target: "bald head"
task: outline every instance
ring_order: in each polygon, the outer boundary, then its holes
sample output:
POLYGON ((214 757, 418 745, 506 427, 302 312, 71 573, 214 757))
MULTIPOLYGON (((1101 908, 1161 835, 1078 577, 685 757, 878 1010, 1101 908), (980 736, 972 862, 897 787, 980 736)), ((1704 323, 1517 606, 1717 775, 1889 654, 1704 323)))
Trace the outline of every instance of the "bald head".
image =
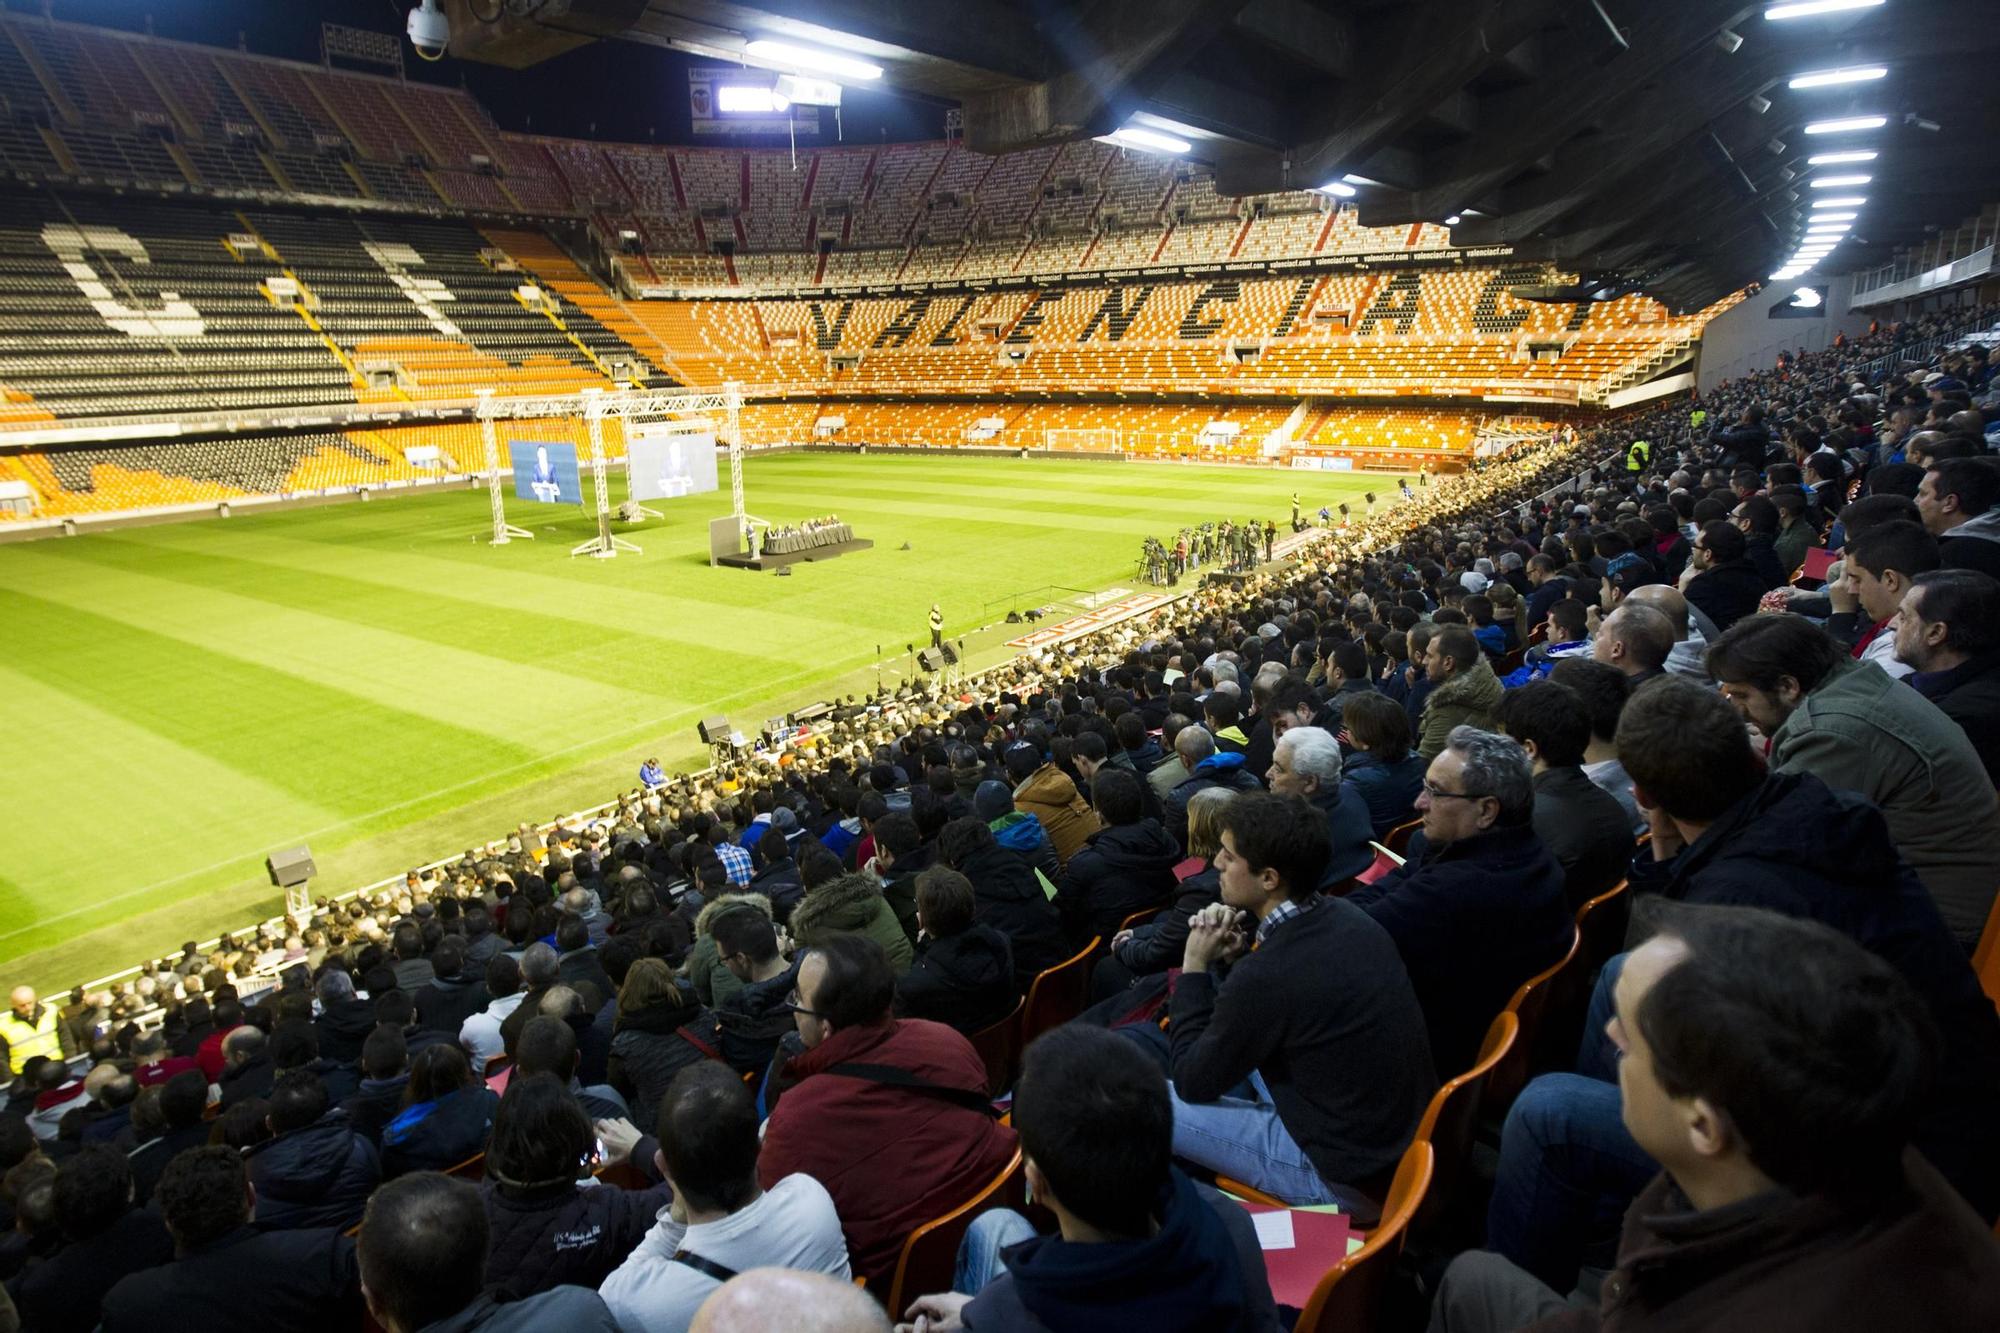
POLYGON ((1635 589, 1625 595, 1624 606, 1645 606, 1657 611, 1664 617, 1673 633, 1675 642, 1686 640, 1688 627, 1688 605, 1682 593, 1673 586, 1665 584, 1651 584, 1635 589))
POLYGON ((13 1010, 18 1014, 25 1016, 31 1013, 37 1004, 38 996, 32 987, 24 985, 13 988, 10 997, 10 1003, 13 1010))
POLYGON ((716 1289, 698 1309, 690 1325, 690 1333, 763 1333, 781 1327, 792 1333, 888 1333, 892 1325, 879 1305, 861 1289, 824 1274, 778 1268, 758 1268, 742 1273, 716 1289))

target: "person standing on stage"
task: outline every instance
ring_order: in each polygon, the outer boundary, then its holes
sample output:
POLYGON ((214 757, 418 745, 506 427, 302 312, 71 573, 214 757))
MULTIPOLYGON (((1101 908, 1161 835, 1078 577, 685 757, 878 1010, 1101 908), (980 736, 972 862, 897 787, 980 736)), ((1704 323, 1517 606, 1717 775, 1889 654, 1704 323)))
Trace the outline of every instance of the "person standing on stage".
POLYGON ((944 620, 939 604, 933 603, 928 616, 931 636, 931 647, 940 648, 943 642, 942 635, 944 620))
MULTIPOLYGON (((1274 557, 1274 546, 1277 530, 1275 521, 1267 519, 1264 526, 1264 535, 1265 561, 1269 563, 1274 557)), ((1294 524, 1296 528, 1296 496, 1294 502, 1294 524)))

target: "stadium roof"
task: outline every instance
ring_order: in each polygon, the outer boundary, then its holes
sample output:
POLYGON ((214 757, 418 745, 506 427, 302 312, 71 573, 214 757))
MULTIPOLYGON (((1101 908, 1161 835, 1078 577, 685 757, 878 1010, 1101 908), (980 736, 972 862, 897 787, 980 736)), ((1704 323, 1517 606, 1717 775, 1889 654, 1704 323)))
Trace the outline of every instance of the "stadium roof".
POLYGON ((1365 226, 1462 217, 1454 235, 1462 244, 1514 243, 1566 266, 1640 285, 1677 308, 1694 308, 1771 272, 1798 246, 1824 165, 1808 158, 1841 150, 1878 154, 1843 170, 1868 177, 1847 238, 1820 271, 1866 268, 2000 197, 2000 99, 1989 94, 2000 31, 1985 0, 1811 0, 1791 5, 1711 0, 954 0, 444 0, 454 22, 453 54, 518 67, 607 36, 737 60, 759 38, 854 54, 880 67, 886 88, 957 102, 971 148, 1001 151, 1149 125, 1188 142, 1191 158, 1212 164, 1222 193, 1249 194, 1348 182, 1365 226), (1794 89, 1796 75, 1880 65, 1880 77, 1794 89), (1880 116, 1880 127, 1808 134, 1821 121, 1880 116), (1823 11, 1770 17, 1784 7, 1823 11))

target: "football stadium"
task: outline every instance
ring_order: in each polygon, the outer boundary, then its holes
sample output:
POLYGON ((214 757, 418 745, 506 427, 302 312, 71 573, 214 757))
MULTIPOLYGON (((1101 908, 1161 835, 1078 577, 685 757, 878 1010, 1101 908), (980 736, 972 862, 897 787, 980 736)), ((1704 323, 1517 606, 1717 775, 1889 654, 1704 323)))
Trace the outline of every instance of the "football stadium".
POLYGON ((932 7, 867 0, 0 0, 0 1052, 0 1330, 129 1330, 1372 1330, 2000 1328, 2000 123, 1993 16, 1967 0, 1410 0, 963 0, 932 7))

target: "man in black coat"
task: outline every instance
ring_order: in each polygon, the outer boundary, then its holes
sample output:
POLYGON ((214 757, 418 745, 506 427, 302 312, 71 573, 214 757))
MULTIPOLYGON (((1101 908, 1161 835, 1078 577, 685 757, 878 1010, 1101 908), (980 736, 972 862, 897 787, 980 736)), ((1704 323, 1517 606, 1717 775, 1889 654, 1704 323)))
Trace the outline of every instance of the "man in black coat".
POLYGON ((918 877, 917 903, 922 935, 914 964, 896 983, 896 1016, 925 1019, 947 1024, 969 1035, 1011 1016, 1020 1000, 1008 939, 998 931, 975 920, 977 905, 972 885, 962 874, 935 866, 918 877))
POLYGON ((133 1174, 126 1154, 108 1146, 90 1146, 59 1164, 54 1187, 55 1222, 69 1242, 51 1257, 28 1268, 18 1282, 15 1299, 24 1327, 43 1333, 86 1333, 98 1325, 102 1297, 125 1276, 171 1261, 174 1251, 172 1239, 156 1216, 132 1205, 133 1174))
MULTIPOLYGON (((558 975, 560 981, 583 996, 585 1007, 593 1014, 608 1001, 616 997, 617 990, 600 961, 597 949, 590 944, 587 925, 580 916, 564 914, 557 925, 558 975)), ((444 1030, 456 1032, 456 1026, 444 1030)))
POLYGON ((1533 832, 1563 868, 1565 900, 1572 912, 1624 879, 1635 846, 1631 822, 1620 802, 1586 775, 1581 768, 1591 737, 1590 720, 1581 698, 1566 685, 1543 679, 1508 690, 1501 702, 1500 719, 1505 733, 1522 746, 1533 764, 1533 832))
POLYGON ((1142 783, 1131 772, 1107 767, 1099 770, 1092 781, 1092 804, 1103 824, 1071 858, 1055 900, 1073 942, 1080 944, 1094 936, 1108 941, 1131 914, 1164 905, 1174 892, 1173 868, 1182 858, 1179 847, 1155 819, 1142 817, 1142 783))
POLYGON ((363 1043, 376 1024, 374 1001, 357 998, 353 980, 349 973, 338 968, 327 968, 315 985, 321 1011, 315 1021, 322 1055, 341 1063, 357 1062, 360 1057, 363 1043))
POLYGON ((446 935, 431 955, 435 978, 417 990, 413 997, 418 1025, 428 1030, 458 1033, 466 1018, 484 1009, 491 999, 484 982, 484 959, 468 966, 465 942, 458 936, 446 935))
POLYGON ((1423 1009, 1436 1071, 1444 1079, 1470 1068, 1486 1030, 1520 984, 1561 959, 1574 939, 1574 919, 1565 900, 1563 869, 1536 834, 1531 818, 1538 804, 1528 754, 1507 737, 1461 725, 1450 733, 1446 746, 1432 762, 1416 804, 1425 824, 1422 851, 1373 884, 1360 886, 1347 898, 1381 925, 1395 941, 1423 1009))
POLYGON ((788 922, 793 909, 803 897, 805 890, 787 837, 783 831, 773 827, 765 832, 756 845, 755 852, 758 868, 749 886, 749 891, 766 895, 771 903, 775 919, 781 926, 788 922))
POLYGON ((1052 967, 1069 956, 1059 913, 1024 856, 997 844, 989 827, 976 817, 948 822, 938 834, 938 859, 943 865, 964 875, 972 884, 976 902, 975 919, 1001 932, 1009 940, 1017 984, 1025 991, 1040 972, 1052 967))
POLYGON ((1894 655, 1916 670, 1906 681, 1961 727, 1981 759, 1989 777, 2000 784, 2000 581, 1974 570, 1948 569, 1918 574, 1903 599, 1894 628, 1894 655))
POLYGON ((1697 572, 1682 588, 1685 600, 1708 616, 1720 630, 1726 630, 1736 620, 1756 612, 1760 600, 1769 587, 1747 557, 1747 539, 1730 521, 1717 519, 1704 525, 1693 548, 1689 569, 1697 572))
POLYGON ((1723 462, 1760 470, 1770 446, 1770 433, 1764 422, 1764 409, 1759 405, 1753 404, 1746 407, 1735 424, 1728 426, 1719 426, 1711 432, 1710 442, 1723 449, 1723 462))
POLYGON ((101 1329, 108 1333, 262 1333, 275 1329, 338 1333, 360 1327, 362 1307, 354 1243, 335 1228, 265 1231, 251 1225, 251 1196, 242 1157, 233 1149, 212 1145, 184 1152, 169 1165, 156 1190, 161 1214, 174 1243, 174 1261, 124 1277, 104 1296, 101 1329))

